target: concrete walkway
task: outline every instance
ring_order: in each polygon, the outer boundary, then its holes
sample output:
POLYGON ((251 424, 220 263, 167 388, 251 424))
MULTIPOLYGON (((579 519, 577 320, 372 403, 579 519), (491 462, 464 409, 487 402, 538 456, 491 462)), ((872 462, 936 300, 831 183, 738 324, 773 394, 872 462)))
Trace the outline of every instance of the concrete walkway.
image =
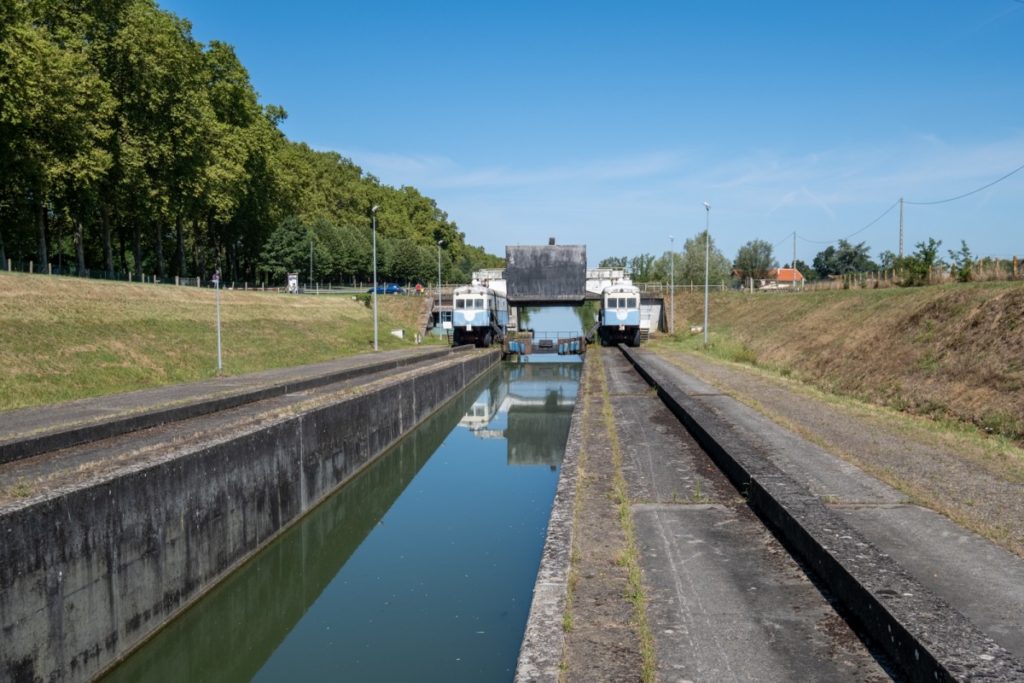
POLYGON ((109 437, 173 421, 195 417, 288 393, 317 387, 365 374, 408 365, 452 353, 447 347, 424 347, 415 349, 359 355, 311 365, 292 367, 85 399, 0 413, 0 464, 97 439, 109 437))
MULTIPOLYGON (((885 554, 889 555, 923 585, 962 614, 1005 649, 1024 662, 1024 561, 931 510, 912 504, 906 496, 835 455, 789 431, 762 414, 722 393, 720 389, 692 376, 664 358, 647 353, 646 360, 677 382, 689 395, 729 423, 732 429, 779 469, 806 488, 885 554)), ((856 419, 846 418, 856 430, 856 419)))
POLYGON ((751 681, 755 680, 852 681, 884 681, 891 677, 792 558, 754 514, 689 433, 617 350, 606 350, 605 363, 613 417, 623 449, 623 470, 628 485, 647 595, 648 619, 655 642, 658 681, 751 681))
MULTIPOLYGON (((1024 561, 932 512, 910 504, 904 496, 848 463, 797 436, 710 385, 700 381, 650 351, 627 352, 657 389, 662 400, 679 417, 736 485, 744 487, 749 506, 768 521, 807 567, 812 568, 830 593, 855 617, 903 671, 961 679, 981 676, 996 680, 1020 680, 1024 669, 1024 561)), ((708 540, 684 525, 675 531, 704 546, 708 540)), ((676 581, 689 572, 679 564, 666 573, 676 581)), ((643 516, 638 514, 638 528, 644 528, 643 516)), ((650 576, 658 577, 658 563, 650 576)))

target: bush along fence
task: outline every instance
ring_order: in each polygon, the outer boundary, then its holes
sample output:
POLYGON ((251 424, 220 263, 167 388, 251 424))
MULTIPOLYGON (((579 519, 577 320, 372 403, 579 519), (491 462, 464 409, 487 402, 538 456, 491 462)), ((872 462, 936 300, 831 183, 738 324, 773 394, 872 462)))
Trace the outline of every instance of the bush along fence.
MULTIPOLYGON (((1024 280, 1024 265, 1015 255, 1012 259, 984 258, 972 262, 969 267, 960 267, 943 264, 931 267, 924 273, 913 273, 904 269, 894 268, 865 272, 849 273, 824 279, 808 281, 796 288, 801 291, 812 291, 836 289, 865 288, 884 288, 896 286, 914 286, 937 285, 958 282, 1007 281, 1024 280)), ((784 286, 775 291, 784 291, 791 288, 784 286)))

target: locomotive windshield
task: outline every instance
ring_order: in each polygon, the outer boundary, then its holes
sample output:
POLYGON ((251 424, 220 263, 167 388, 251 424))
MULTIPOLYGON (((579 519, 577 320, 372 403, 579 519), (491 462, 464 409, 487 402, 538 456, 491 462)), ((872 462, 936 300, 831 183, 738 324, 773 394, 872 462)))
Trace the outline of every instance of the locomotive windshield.
POLYGON ((483 309, 485 306, 484 299, 480 298, 457 298, 455 303, 456 309, 483 309))
POLYGON ((636 299, 632 297, 619 297, 609 296, 607 299, 606 308, 610 309, 625 308, 636 308, 636 299))

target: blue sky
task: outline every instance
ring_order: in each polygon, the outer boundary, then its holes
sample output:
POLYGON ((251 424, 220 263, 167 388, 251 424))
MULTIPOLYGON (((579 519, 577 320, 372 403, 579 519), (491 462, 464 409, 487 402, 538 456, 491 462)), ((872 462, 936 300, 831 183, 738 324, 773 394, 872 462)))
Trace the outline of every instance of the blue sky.
MULTIPOLYGON (((282 128, 290 138, 344 154, 389 185, 414 185, 436 200, 472 242, 502 256, 508 243, 585 243, 592 266, 605 256, 659 253, 704 229, 704 200, 711 202, 711 234, 728 258, 751 238, 773 242, 780 263, 791 260, 793 231, 797 233, 797 258, 808 261, 830 241, 861 229, 899 198, 928 202, 968 192, 1024 164, 1024 0, 963 0, 832 2, 339 2, 236 0, 164 0, 160 6, 192 21, 197 40, 221 39, 235 46, 264 102, 283 105, 290 114, 282 128)), ((1023 171, 989 189, 953 203, 906 207, 906 252, 930 236, 943 241, 942 253, 965 240, 976 255, 1024 256, 1024 175, 1023 171)), ((873 254, 899 248, 896 210, 851 239, 869 243, 873 254)))

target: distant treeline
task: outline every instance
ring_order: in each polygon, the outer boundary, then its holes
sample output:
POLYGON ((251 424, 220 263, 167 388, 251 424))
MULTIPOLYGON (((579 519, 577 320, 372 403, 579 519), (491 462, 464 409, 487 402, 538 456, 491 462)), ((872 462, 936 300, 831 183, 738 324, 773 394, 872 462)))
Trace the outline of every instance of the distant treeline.
POLYGON ((281 281, 288 270, 308 273, 311 243, 315 280, 366 280, 372 271, 369 207, 378 204, 378 266, 381 279, 429 282, 436 278, 439 240, 444 280, 468 281, 472 269, 499 265, 501 260, 465 243, 463 234, 434 201, 411 187, 387 187, 343 156, 287 140, 277 126, 287 116, 280 106, 262 105, 232 47, 216 40, 204 45, 191 37, 191 23, 159 8, 153 0, 4 0, 0 5, 0 260, 35 261, 38 271, 59 261, 69 270, 208 277, 217 267, 229 279, 281 281))

